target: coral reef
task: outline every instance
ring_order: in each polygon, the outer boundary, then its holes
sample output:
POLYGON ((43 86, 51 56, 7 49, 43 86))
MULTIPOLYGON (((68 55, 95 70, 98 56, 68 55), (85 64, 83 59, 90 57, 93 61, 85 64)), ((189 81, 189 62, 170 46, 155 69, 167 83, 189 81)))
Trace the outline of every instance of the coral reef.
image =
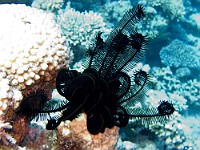
POLYGON ((193 14, 190 16, 191 22, 192 23, 197 26, 197 27, 200 31, 200 13, 196 13, 194 14, 193 14))
POLYGON ((189 118, 184 118, 177 112, 176 111, 172 117, 171 117, 170 121, 165 124, 156 123, 148 125, 148 128, 140 124, 132 123, 130 124, 129 128, 120 129, 120 139, 117 144, 117 148, 121 150, 125 150, 129 149, 130 144, 134 149, 143 149, 164 150, 170 150, 174 149, 178 150, 189 149, 198 149, 198 145, 196 140, 199 139, 197 135, 195 135, 195 139, 192 139, 194 133, 190 132, 193 128, 198 129, 195 131, 199 132, 199 128, 194 124, 198 124, 199 121, 195 121, 195 123, 190 123, 192 122, 186 124, 186 120, 189 121, 189 118))
POLYGON ((3 121, 0 121, 0 146, 2 142, 4 145, 15 144, 16 142, 16 140, 9 134, 4 130, 7 129, 12 129, 12 125, 11 127, 10 123, 6 122, 5 124, 3 121))
MULTIPOLYGON (((42 11, 22 5, 15 5, 1 5, 0 12, 5 15, 0 18, 5 21, 1 25, 1 32, 0 36, 1 40, 1 50, 4 57, 1 61, 0 91, 1 95, 1 120, 12 122, 12 126, 9 126, 10 131, 4 130, 5 126, 1 125, 1 138, 4 143, 1 143, 1 147, 5 148, 5 144, 10 143, 9 149, 16 148, 20 148, 19 145, 28 148, 40 148, 45 149, 49 147, 57 147, 57 145, 63 150, 65 145, 69 143, 63 142, 64 137, 58 134, 59 135, 51 136, 52 132, 47 132, 39 126, 34 126, 26 117, 16 116, 15 111, 16 107, 21 103, 22 99, 30 94, 44 89, 45 94, 49 94, 54 87, 55 77, 57 74, 57 70, 63 67, 67 68, 69 63, 71 54, 69 51, 69 47, 61 35, 61 32, 58 26, 53 19, 53 16, 42 11), (52 137, 60 141, 50 144, 52 137), (8 16, 10 20, 7 20, 8 16)), ((112 130, 106 131, 107 134, 94 138, 93 137, 89 138, 91 142, 89 146, 93 145, 94 148, 102 147, 102 149, 113 148, 116 142, 117 136, 117 127, 112 134, 112 130), (111 141, 113 136, 113 142, 111 142, 109 148, 104 146, 111 141), (101 136, 105 137, 103 140, 101 136)), ((77 125, 82 129, 87 127, 81 122, 82 125, 77 125)), ((72 131, 77 126, 75 122, 72 131)), ((85 137, 84 133, 80 136, 85 137)), ((86 136, 90 136, 88 132, 86 136)), ((75 135, 71 135, 71 138, 75 135)), ((81 142, 80 137, 79 140, 81 142)))
MULTIPOLYGON (((143 35, 148 35, 148 37, 152 39, 156 37, 161 33, 165 31, 167 27, 167 23, 168 21, 161 13, 160 15, 160 10, 156 10, 152 5, 148 3, 143 1, 139 1, 139 3, 143 5, 145 8, 145 12, 147 16, 148 17, 142 18, 142 20, 136 24, 136 27, 139 33, 140 33, 143 35)), ((102 6, 98 9, 97 8, 97 12, 101 14, 101 15, 105 21, 108 28, 112 27, 115 22, 118 21, 119 21, 119 19, 122 15, 125 10, 132 7, 132 4, 130 0, 127 0, 123 1, 114 1, 110 3, 107 3, 102 6)))
POLYGON ((117 149, 122 150, 159 150, 161 149, 157 148, 154 142, 148 139, 147 138, 144 134, 142 137, 140 133, 138 136, 137 134, 134 138, 133 136, 132 139, 137 139, 138 137, 138 140, 134 142, 128 141, 129 140, 122 141, 120 138, 118 141, 117 145, 117 149))
POLYGON ((148 16, 142 20, 142 21, 138 23, 136 27, 138 30, 138 32, 144 35, 148 35, 149 38, 153 39, 160 35, 161 34, 166 31, 167 27, 167 24, 168 20, 162 16, 159 12, 159 10, 157 11, 154 7, 150 6, 146 6, 146 9, 145 9, 148 16))
POLYGON ((199 149, 198 143, 199 139, 200 138, 196 135, 199 133, 199 126, 196 124, 199 124, 198 117, 197 118, 191 117, 184 117, 180 115, 180 114, 176 112, 169 122, 166 124, 158 124, 150 125, 149 128, 150 131, 156 134, 158 139, 157 140, 162 143, 163 147, 159 147, 159 149, 169 150, 174 149, 178 150, 189 149, 199 149), (194 129, 195 131, 192 130, 194 129))
POLYGON ((173 40, 168 46, 164 47, 160 50, 160 54, 161 62, 166 65, 168 66, 179 67, 179 66, 183 67, 187 67, 191 68, 200 69, 200 55, 196 49, 195 48, 195 47, 190 46, 181 41, 177 39, 173 40))
POLYGON ((200 138, 199 136, 200 130, 199 123, 200 125, 200 120, 199 116, 190 116, 184 117, 183 115, 182 120, 182 124, 183 122, 182 128, 187 139, 186 138, 187 142, 187 148, 198 150, 200 148, 199 145, 200 138))
MULTIPOLYGON (((193 81, 194 80, 184 81, 186 82, 180 81, 180 76, 177 77, 170 69, 170 67, 162 68, 155 67, 151 68, 150 73, 153 74, 156 80, 157 84, 154 88, 156 89, 149 90, 146 94, 146 98, 145 105, 151 105, 155 107, 157 105, 156 101, 162 99, 169 99, 173 100, 174 108, 175 106, 176 111, 170 120, 170 121, 165 124, 156 123, 154 124, 150 124, 149 126, 148 133, 153 133, 156 135, 151 135, 149 139, 154 140, 154 141, 159 149, 175 149, 180 150, 188 148, 197 148, 196 143, 194 139, 191 139, 192 135, 188 136, 185 131, 184 128, 183 120, 184 120, 180 114, 184 114, 188 111, 188 107, 195 103, 190 100, 196 100, 196 98, 194 97, 198 97, 199 93, 198 94, 199 90, 197 86, 194 84, 188 84, 188 83, 193 81), (190 89, 194 92, 190 92, 189 88, 190 89), (196 96, 192 97, 193 93, 196 96)), ((140 125, 140 130, 142 130, 142 128, 140 125)), ((134 123, 133 121, 132 124, 134 123)))
POLYGON ((159 140, 164 140, 164 143, 165 149, 174 149, 181 150, 185 148, 186 145, 187 147, 186 138, 186 137, 182 128, 182 119, 179 113, 174 113, 174 115, 170 121, 166 124, 158 124, 150 125, 149 128, 152 131, 161 139, 159 140))
MULTIPOLYGON (((175 149, 179 150, 186 149, 199 149, 199 134, 200 130, 199 125, 199 117, 183 117, 183 115, 191 113, 199 113, 190 108, 195 108, 199 109, 200 103, 200 84, 198 72, 200 68, 200 57, 199 53, 200 47, 199 30, 200 32, 199 11, 200 0, 189 1, 177 0, 138 0, 145 8, 146 17, 136 25, 137 30, 143 35, 147 35, 155 44, 150 45, 152 56, 148 61, 148 55, 146 58, 148 64, 154 63, 161 66, 168 65, 164 68, 146 66, 147 70, 143 68, 141 64, 136 65, 136 69, 144 70, 155 76, 154 89, 146 91, 146 97, 142 97, 140 103, 134 108, 157 107, 158 105, 157 101, 171 99, 174 106, 177 111, 168 124, 158 124, 150 125, 148 129, 140 124, 134 127, 134 120, 130 120, 130 130, 127 130, 128 134, 124 132, 128 128, 123 128, 119 138, 118 128, 106 129, 104 134, 92 135, 87 131, 86 120, 86 114, 81 114, 76 120, 62 122, 55 131, 47 131, 44 126, 47 122, 35 122, 19 116, 15 116, 15 110, 24 98, 31 93, 43 90, 50 99, 52 90, 55 86, 55 78, 59 69, 68 66, 72 54, 69 50, 68 42, 76 51, 84 51, 82 47, 90 45, 90 41, 95 37, 96 32, 110 32, 107 28, 112 27, 114 22, 119 20, 122 16, 124 11, 131 7, 133 0, 73 0, 70 7, 69 3, 64 11, 66 1, 62 0, 34 0, 31 6, 47 11, 48 13, 22 5, 0 5, 0 17, 1 21, 0 28, 0 49, 1 53, 0 66, 0 149, 10 150, 23 149, 61 149, 65 150, 74 149, 97 149, 107 150, 114 149, 127 150, 138 149, 167 150, 175 149), (93 8, 92 12, 78 12, 77 10, 84 11, 93 8), (160 50, 160 55, 163 65, 158 58, 159 55, 160 50), (127 134, 125 141, 122 137, 127 134), (59 25, 55 24, 55 19, 59 25), (197 70, 197 74, 192 71, 197 70), (189 5, 190 1, 193 6, 189 5), (164 45, 169 42, 168 46, 164 45), (67 44, 65 41, 67 37, 67 44)), ((1 3, 27 3, 31 4, 32 0, 1 0, 1 3)), ((83 61, 78 62, 74 61, 74 69, 80 72, 84 71, 83 61)), ((53 95, 53 100, 66 100, 54 90, 53 95)), ((133 75, 135 70, 131 70, 128 74, 133 75)), ((79 57, 82 57, 79 52, 79 57)))
POLYGON ((1 18, 2 22, 0 26, 0 34, 1 42, 0 40, 1 51, 2 57, 0 61, 0 67, 1 75, 0 73, 1 89, 1 102, 8 98, 8 99, 13 98, 19 101, 23 97, 20 95, 20 91, 27 89, 31 86, 35 85, 34 88, 36 90, 39 88, 44 89, 45 84, 49 84, 48 87, 52 87, 54 78, 56 75, 56 71, 61 67, 67 66, 69 62, 69 48, 65 42, 64 44, 64 39, 61 35, 61 32, 58 26, 53 19, 51 15, 44 13, 43 11, 28 7, 24 5, 10 5, 6 4, 0 6, 1 18))
POLYGON ((165 17, 170 19, 171 20, 175 19, 173 18, 180 19, 184 17, 182 16, 184 16, 186 12, 185 13, 185 8, 184 4, 182 0, 172 1, 174 0, 147 0, 149 1, 145 0, 140 0, 139 3, 142 4, 146 4, 153 7, 160 7, 163 11, 166 16, 165 17))
POLYGON ((104 133, 101 133, 97 135, 93 135, 88 132, 86 125, 86 116, 85 114, 81 114, 80 116, 71 122, 72 121, 66 121, 62 123, 58 126, 58 132, 57 130, 58 138, 58 148, 61 149, 68 149, 77 148, 75 149, 96 150, 100 149, 103 150, 109 150, 114 149, 116 143, 118 138, 118 128, 115 127, 111 129, 106 129, 104 133))
POLYGON ((126 0, 122 1, 113 1, 109 3, 104 4, 104 5, 99 8, 98 13, 100 13, 103 18, 107 24, 111 23, 118 22, 123 15, 126 10, 131 8, 132 7, 131 2, 130 0, 126 0))
MULTIPOLYGON (((158 82, 158 83, 155 89, 160 91, 164 90, 167 95, 172 98, 176 101, 175 105, 177 105, 178 111, 184 110, 189 106, 198 106, 200 105, 199 101, 200 97, 200 84, 199 80, 195 79, 190 79, 185 81, 180 79, 179 77, 175 76, 175 74, 171 71, 170 67, 165 67, 161 68, 157 67, 153 67, 151 70, 151 74, 155 74, 154 75, 158 82)), ((160 97, 164 97, 162 96, 157 96, 160 97)))
MULTIPOLYGON (((153 39, 157 37, 166 39, 170 37, 169 35, 172 33, 174 34, 170 36, 175 36, 174 32, 168 30, 174 26, 175 26, 177 32, 177 28, 181 28, 177 26, 179 26, 179 22, 184 21, 186 21, 185 16, 188 12, 185 7, 184 5, 184 1, 180 0, 178 0, 175 2, 172 0, 139 0, 138 3, 144 5, 146 9, 148 16, 146 20, 144 17, 144 20, 138 24, 138 28, 140 29, 140 33, 145 34, 145 35, 148 34, 151 39, 153 39), (169 34, 168 35, 166 38, 165 34, 169 34), (173 23, 176 22, 176 24, 173 23)), ((159 42, 157 41, 156 41, 157 43, 159 42)))
POLYGON ((89 46, 90 41, 93 40, 97 32, 107 32, 106 28, 105 27, 105 23, 103 22, 103 18, 99 15, 98 14, 91 11, 89 12, 80 12, 76 11, 69 6, 68 5, 64 11, 59 13, 57 21, 61 28, 64 36, 65 36, 70 45, 74 45, 72 46, 78 45, 89 46))
POLYGON ((54 148, 57 139, 56 137, 56 133, 52 131, 49 131, 45 130, 43 126, 33 122, 30 125, 28 130, 24 138, 22 144, 21 142, 21 147, 25 148, 29 150, 40 149, 42 150, 52 148, 52 147, 54 148))
POLYGON ((181 113, 186 111, 188 107, 187 100, 182 96, 176 93, 165 92, 164 90, 149 90, 146 94, 147 98, 146 96, 146 102, 145 100, 146 105, 150 105, 154 106, 154 107, 158 105, 159 104, 155 102, 158 101, 161 99, 166 99, 173 100, 173 103, 175 110, 181 113))
POLYGON ((45 90, 47 95, 48 93, 50 97, 51 89, 55 87, 55 78, 59 69, 63 67, 68 67, 70 59, 69 58, 71 55, 68 44, 66 43, 64 38, 62 37, 60 28, 55 22, 52 15, 45 13, 44 11, 18 4, 19 5, 11 4, 0 5, 1 20, 0 29, 0 49, 1 53, 0 66, 0 120, 4 122, 5 121, 14 121, 12 131, 13 129, 13 137, 15 137, 16 143, 22 141, 28 129, 29 121, 23 118, 17 117, 13 120, 14 115, 14 111, 22 100, 24 96, 28 95, 30 92, 34 92, 40 90, 45 90), (24 133, 22 133, 20 129, 24 127, 24 133))
POLYGON ((34 0, 31 6, 31 7, 41 9, 49 12, 56 13, 57 13, 58 10, 62 8, 64 4, 64 0, 34 0))
POLYGON ((179 78, 185 78, 190 76, 191 74, 191 72, 189 68, 187 67, 183 67, 181 68, 177 68, 176 72, 175 73, 176 77, 179 78))
MULTIPOLYGON (((147 87, 151 84, 151 80, 145 69, 148 70, 148 66, 140 67, 144 70, 137 69, 137 62, 141 61, 142 57, 146 50, 147 41, 146 37, 138 33, 137 30, 133 30, 135 23, 145 16, 142 5, 138 5, 135 9, 133 8, 126 12, 120 21, 108 36, 108 37, 104 42, 101 36, 101 32, 97 34, 94 42, 88 50, 84 62, 84 66, 87 68, 82 72, 78 72, 75 70, 65 69, 67 68, 60 69, 56 79, 56 88, 59 94, 66 98, 66 100, 55 103, 51 101, 46 101, 44 96, 43 100, 39 101, 39 107, 27 106, 26 108, 31 108, 26 111, 23 103, 19 106, 21 114, 30 118, 34 117, 38 112, 38 116, 45 114, 49 116, 48 122, 46 126, 46 130, 54 130, 59 126, 61 122, 68 120, 73 121, 77 116, 77 115, 84 112, 87 116, 87 128, 90 133, 94 135, 104 132, 106 128, 113 128, 114 126, 123 127, 127 125, 130 119, 139 120, 147 124, 151 122, 167 120, 167 117, 174 113, 174 109, 173 105, 165 100, 161 101, 157 107, 148 109, 134 109, 135 104, 142 99, 143 96, 148 89, 147 87), (134 70, 132 75, 128 75, 130 69, 134 70), (56 112, 61 114, 59 115, 52 115, 56 112)), ((32 98, 26 98, 31 103, 32 98)))

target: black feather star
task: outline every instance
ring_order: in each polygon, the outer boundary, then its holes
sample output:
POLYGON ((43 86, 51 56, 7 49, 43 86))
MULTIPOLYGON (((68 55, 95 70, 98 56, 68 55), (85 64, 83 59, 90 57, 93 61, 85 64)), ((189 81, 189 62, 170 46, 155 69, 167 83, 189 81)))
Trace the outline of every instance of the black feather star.
MULTIPOLYGON (((118 24, 113 30, 105 42, 101 37, 101 33, 98 33, 95 40, 95 44, 89 49, 85 61, 86 69, 81 73, 75 70, 63 69, 60 70, 57 76, 56 87, 59 94, 66 98, 66 101, 55 104, 51 104, 50 101, 45 101, 46 104, 41 103, 41 106, 37 107, 39 109, 30 108, 33 115, 38 114, 48 114, 50 119, 49 118, 46 128, 49 130, 53 130, 63 121, 68 120, 72 120, 77 117, 77 115, 83 112, 87 115, 87 129, 92 134, 97 134, 101 132, 104 132, 105 128, 111 128, 115 126, 119 127, 123 127, 127 125, 130 119, 141 120, 148 123, 156 121, 162 121, 167 119, 174 112, 174 108, 172 104, 166 101, 161 101, 158 107, 153 109, 134 109, 132 106, 141 99, 141 95, 145 93, 150 82, 150 78, 146 71, 140 70, 135 71, 134 75, 131 76, 127 73, 134 68, 138 62, 140 62, 146 50, 147 38, 141 34, 136 32, 134 28, 135 24, 142 18, 145 16, 142 5, 138 5, 136 9, 131 9, 126 13, 118 24), (51 117, 49 113, 60 112, 62 115, 58 117, 51 117)), ((25 105, 22 102, 21 105, 25 105)))
POLYGON ((39 119, 44 119, 46 118, 46 114, 45 113, 43 114, 38 115, 38 112, 35 110, 42 110, 45 106, 47 103, 48 99, 46 95, 45 96, 44 91, 36 91, 38 92, 33 92, 31 93, 27 96, 24 95, 24 97, 18 108, 17 108, 15 112, 17 116, 22 116, 26 118, 26 119, 31 121, 33 119, 39 120, 37 119, 41 118, 39 119))

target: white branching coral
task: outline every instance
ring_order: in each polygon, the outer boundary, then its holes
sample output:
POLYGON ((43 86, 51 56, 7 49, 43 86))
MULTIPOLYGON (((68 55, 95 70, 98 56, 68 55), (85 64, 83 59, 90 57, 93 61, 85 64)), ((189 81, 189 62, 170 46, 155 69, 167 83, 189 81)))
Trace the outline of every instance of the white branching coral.
POLYGON ((174 149, 181 150, 185 148, 187 144, 185 143, 186 141, 186 137, 183 130, 182 118, 181 115, 176 112, 175 112, 173 116, 168 123, 164 124, 156 123, 149 126, 149 129, 153 132, 161 139, 162 139, 166 146, 166 149, 174 149))
POLYGON ((148 37, 153 39, 166 32, 168 24, 172 22, 171 21, 175 20, 176 21, 183 20, 186 13, 186 12, 183 1, 181 0, 173 1, 175 0, 140 0, 137 2, 145 7, 145 11, 147 16, 140 22, 137 25, 138 32, 144 35, 148 35, 148 37))
POLYGON ((156 7, 160 7, 167 15, 166 17, 172 20, 173 19, 180 19, 184 17, 182 16, 184 16, 186 12, 185 13, 185 9, 184 5, 183 0, 175 0, 177 1, 171 0, 147 0, 149 1, 145 0, 140 0, 139 3, 144 4, 148 4, 149 6, 156 7))
POLYGON ((200 13, 195 13, 191 15, 190 16, 190 22, 194 27, 195 25, 197 29, 200 30, 200 13))
MULTIPOLYGON (((158 79, 158 83, 156 88, 159 92, 160 91, 164 90, 170 99, 173 99, 176 110, 180 111, 186 109, 187 107, 186 105, 190 106, 191 105, 195 106, 194 105, 198 106, 200 105, 199 101, 200 97, 200 84, 199 80, 195 79, 191 79, 186 81, 182 81, 178 78, 176 76, 172 71, 169 66, 167 67, 160 68, 158 67, 153 67, 151 70, 151 74, 152 74, 158 79)), ((164 98, 166 97, 164 96, 156 93, 157 97, 164 98)), ((152 93, 148 93, 152 96, 154 94, 152 93)))
POLYGON ((64 4, 64 0, 34 0, 31 6, 35 8, 41 9, 44 10, 55 13, 60 9, 61 9, 64 4))
POLYGON ((107 32, 105 28, 105 24, 102 17, 96 13, 92 12, 83 12, 81 13, 71 8, 67 7, 64 12, 61 12, 58 17, 58 23, 60 26, 64 35, 66 36, 67 40, 70 44, 75 46, 75 45, 79 44, 81 45, 88 46, 91 40, 94 39, 95 36, 97 32, 107 32))
POLYGON ((114 20, 119 21, 123 16, 124 12, 128 11, 127 10, 132 8, 132 5, 130 0, 121 0, 117 1, 113 1, 109 3, 104 4, 100 9, 99 12, 104 19, 108 22, 112 22, 114 20))
POLYGON ((9 99, 17 101, 21 101, 22 97, 22 91, 29 89, 39 90, 40 89, 51 89, 54 85, 55 77, 59 68, 63 67, 67 67, 69 63, 69 47, 65 41, 64 37, 61 36, 61 31, 59 27, 55 22, 52 15, 48 14, 41 10, 23 5, 7 4, 3 5, 0 5, 0 18, 1 22, 0 27, 0 50, 1 54, 0 63, 0 110, 5 110, 8 104, 7 103, 9 99))
POLYGON ((145 9, 148 17, 143 18, 142 21, 136 24, 136 29, 137 27, 138 32, 144 35, 148 35, 150 39, 151 37, 152 39, 156 37, 161 33, 166 30, 167 26, 167 19, 166 19, 160 15, 158 13, 153 7, 147 6, 145 9))

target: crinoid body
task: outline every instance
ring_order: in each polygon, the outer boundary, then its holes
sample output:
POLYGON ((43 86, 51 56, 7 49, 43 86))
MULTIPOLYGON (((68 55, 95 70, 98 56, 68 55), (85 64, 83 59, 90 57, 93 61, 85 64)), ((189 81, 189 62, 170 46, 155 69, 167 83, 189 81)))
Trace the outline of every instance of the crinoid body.
POLYGON ((56 85, 58 93, 67 99, 65 100, 53 105, 48 101, 44 106, 42 103, 43 108, 32 110, 33 114, 37 113, 40 114, 48 114, 50 119, 48 118, 47 129, 52 130, 56 128, 62 121, 68 120, 72 120, 77 117, 77 115, 83 112, 87 115, 87 129, 92 134, 97 134, 101 132, 104 132, 105 128, 111 128, 115 126, 119 127, 123 127, 127 125, 130 118, 138 120, 139 119, 143 120, 143 122, 158 121, 166 120, 168 116, 172 114, 174 111, 173 105, 166 101, 161 102, 158 108, 141 110, 143 109, 134 109, 133 106, 140 100, 142 96, 148 88, 148 86, 151 82, 148 73, 142 70, 136 70, 133 75, 128 75, 129 71, 134 69, 137 63, 141 61, 142 57, 145 53, 147 44, 147 37, 139 33, 135 29, 135 25, 141 18, 146 17, 142 6, 138 4, 137 8, 130 9, 123 17, 113 30, 105 41, 101 38, 101 33, 97 34, 95 42, 89 49, 84 62, 86 69, 81 73, 75 70, 61 69, 57 76, 56 85), (57 117, 51 117, 51 113, 55 112, 61 112, 61 115, 57 117))

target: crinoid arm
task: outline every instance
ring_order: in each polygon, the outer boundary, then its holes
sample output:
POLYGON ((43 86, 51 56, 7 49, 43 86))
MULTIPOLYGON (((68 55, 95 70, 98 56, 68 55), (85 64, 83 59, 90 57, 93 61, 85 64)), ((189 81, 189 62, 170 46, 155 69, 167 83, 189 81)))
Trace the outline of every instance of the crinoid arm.
POLYGON ((45 95, 43 91, 39 91, 37 92, 29 94, 31 95, 26 96, 25 95, 23 99, 22 100, 22 101, 16 110, 15 113, 18 116, 25 117, 27 119, 31 121, 31 119, 32 121, 35 117, 37 121, 38 116, 39 117, 42 119, 46 117, 44 116, 46 115, 42 114, 39 116, 38 115, 38 111, 42 110, 45 106, 48 100, 47 96, 45 95))
POLYGON ((137 102, 140 102, 143 98, 144 94, 145 96, 146 91, 148 91, 151 87, 153 83, 152 84, 151 76, 146 72, 142 70, 136 70, 130 78, 130 85, 128 91, 118 100, 117 104, 120 105, 134 106, 137 102))
POLYGON ((46 129, 49 130, 55 130, 61 122, 60 118, 56 117, 50 117, 52 118, 48 119, 47 118, 48 122, 46 126, 46 129))
POLYGON ((126 110, 121 106, 117 106, 117 108, 114 112, 113 121, 114 119, 114 125, 120 127, 124 127, 128 124, 129 120, 129 115, 128 115, 126 110))
POLYGON ((104 42, 100 36, 101 35, 100 33, 97 35, 95 44, 88 51, 89 54, 84 65, 86 68, 91 67, 89 68, 93 68, 98 71, 99 75, 107 80, 108 80, 119 73, 120 72, 126 72, 133 68, 141 59, 141 58, 146 50, 147 40, 147 38, 139 33, 138 34, 135 30, 135 25, 139 20, 145 16, 144 14, 143 7, 139 4, 137 8, 129 9, 124 16, 118 24, 111 32, 107 39, 104 42))
POLYGON ((148 124, 156 123, 158 122, 163 123, 167 122, 168 118, 172 115, 175 110, 175 109, 172 104, 167 101, 161 101, 158 107, 156 108, 146 108, 148 109, 132 108, 128 107, 127 109, 129 118, 130 118, 131 122, 139 121, 141 123, 145 125, 150 125, 148 124))
POLYGON ((69 81, 77 77, 78 75, 79 77, 79 73, 75 70, 63 69, 61 69, 58 73, 56 80, 56 88, 59 94, 63 96, 65 96, 66 86, 67 85, 69 81))
POLYGON ((100 132, 104 131, 105 127, 104 126, 104 120, 102 115, 100 114, 93 116, 87 116, 87 128, 90 133, 94 135, 99 133, 100 132))

